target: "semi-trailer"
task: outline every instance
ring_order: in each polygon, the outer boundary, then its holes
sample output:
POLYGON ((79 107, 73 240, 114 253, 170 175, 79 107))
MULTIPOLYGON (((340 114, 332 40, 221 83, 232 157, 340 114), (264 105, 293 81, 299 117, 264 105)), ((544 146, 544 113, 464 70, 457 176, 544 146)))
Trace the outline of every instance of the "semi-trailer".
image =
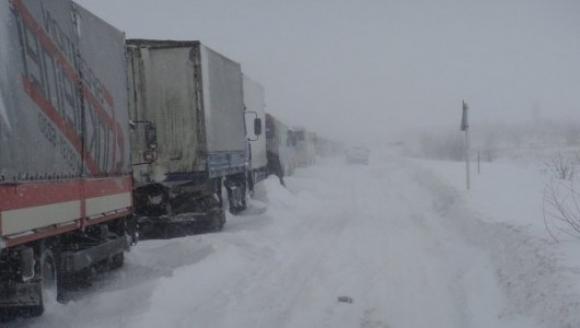
POLYGON ((62 298, 65 285, 74 277, 100 269, 121 266, 132 235, 132 184, 129 147, 125 45, 124 34, 70 0, 7 0, 0 3, 0 309, 27 311, 31 315, 40 315, 52 297, 62 298))
POLYGON ((248 190, 253 191, 256 184, 266 178, 268 174, 266 144, 266 138, 261 134, 265 129, 265 92, 263 86, 244 75, 243 81, 244 93, 244 101, 246 117, 247 137, 249 150, 248 151, 249 156, 248 161, 249 164, 247 182, 248 180, 248 190))
POLYGON ((143 235, 172 236, 201 229, 220 230, 225 222, 223 187, 226 189, 230 212, 237 213, 246 207, 246 179, 248 171, 248 143, 246 135, 243 87, 243 77, 240 65, 197 41, 143 40, 128 40, 127 47, 129 62, 129 109, 132 127, 132 143, 133 175, 135 183, 134 200, 139 229, 143 235))
POLYGON ((200 230, 220 230, 225 222, 225 189, 230 212, 237 213, 246 207, 246 191, 270 173, 289 175, 296 166, 296 136, 284 123, 265 113, 264 90, 259 84, 243 76, 240 65, 197 41, 126 40, 124 34, 70 0, 9 0, 0 2, 0 309, 40 315, 51 298, 62 300, 68 284, 102 270, 117 268, 123 264, 125 251, 137 238, 136 226, 143 235, 166 236, 200 230))
POLYGON ((307 130, 303 128, 294 128, 292 133, 295 141, 295 145, 296 155, 295 153, 296 165, 299 167, 306 167, 314 164, 316 160, 316 151, 315 147, 317 138, 315 133, 307 130))

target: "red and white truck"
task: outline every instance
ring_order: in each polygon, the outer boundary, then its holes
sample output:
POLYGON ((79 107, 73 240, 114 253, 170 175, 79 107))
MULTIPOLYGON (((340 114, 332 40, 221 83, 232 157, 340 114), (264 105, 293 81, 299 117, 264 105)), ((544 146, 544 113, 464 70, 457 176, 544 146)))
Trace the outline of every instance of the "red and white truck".
POLYGON ((128 129, 126 54, 124 34, 70 0, 0 0, 0 309, 24 309, 34 315, 41 314, 49 297, 59 297, 70 279, 100 269, 122 266, 124 252, 129 246, 132 227, 132 184, 128 129))

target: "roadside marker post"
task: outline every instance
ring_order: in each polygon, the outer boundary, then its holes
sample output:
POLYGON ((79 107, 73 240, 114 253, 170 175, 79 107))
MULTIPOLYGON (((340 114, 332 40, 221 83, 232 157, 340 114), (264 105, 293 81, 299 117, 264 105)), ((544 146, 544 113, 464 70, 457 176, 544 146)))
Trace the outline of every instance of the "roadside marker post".
POLYGON ((469 156, 470 152, 470 136, 469 132, 468 111, 468 106, 464 100, 462 102, 462 114, 461 125, 460 130, 465 132, 465 145, 464 153, 466 165, 466 189, 470 191, 470 160, 469 156))
POLYGON ((477 154, 477 174, 480 175, 481 173, 481 160, 480 151, 478 151, 477 154))

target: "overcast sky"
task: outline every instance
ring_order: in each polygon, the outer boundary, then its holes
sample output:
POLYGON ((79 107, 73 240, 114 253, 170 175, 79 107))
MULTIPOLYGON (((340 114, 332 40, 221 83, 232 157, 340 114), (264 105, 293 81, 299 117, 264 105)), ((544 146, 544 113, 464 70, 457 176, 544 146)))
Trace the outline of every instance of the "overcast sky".
POLYGON ((266 87, 268 111, 295 125, 302 125, 330 136, 352 139, 368 140, 387 137, 391 131, 434 125, 458 127, 461 99, 466 98, 471 107, 473 120, 530 121, 533 109, 543 117, 558 117, 580 121, 580 0, 488 0, 484 1, 430 0, 202 0, 77 0, 84 6, 127 33, 127 37, 198 40, 242 64, 244 72, 266 87))

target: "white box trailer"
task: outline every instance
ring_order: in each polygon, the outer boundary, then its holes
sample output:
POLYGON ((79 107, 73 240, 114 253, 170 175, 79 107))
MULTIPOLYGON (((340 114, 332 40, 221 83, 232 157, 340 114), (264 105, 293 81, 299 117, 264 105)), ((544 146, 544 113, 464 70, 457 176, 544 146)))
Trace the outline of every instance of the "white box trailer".
POLYGON ((247 164, 246 154, 247 148, 244 111, 242 73, 240 65, 196 41, 128 40, 130 103, 130 116, 135 125, 133 137, 133 162, 136 171, 135 178, 137 184, 187 182, 194 178, 210 178, 221 177, 245 171, 247 164), (155 130, 148 132, 148 126, 155 130))
POLYGON ((225 221, 225 216, 221 210, 221 186, 223 180, 228 192, 230 211, 235 212, 245 208, 246 175, 248 170, 246 133, 244 120, 243 81, 240 64, 231 60, 196 41, 144 40, 127 40, 129 90, 129 111, 133 127, 132 140, 132 153, 134 169, 136 212, 144 234, 174 234, 171 230, 184 231, 183 226, 210 226, 212 230, 221 229, 225 221))
POLYGON ((295 140, 296 146, 296 165, 300 167, 306 167, 314 164, 316 160, 316 151, 315 146, 317 137, 315 133, 307 130, 303 128, 295 128, 292 133, 295 140))
POLYGON ((267 174, 267 168, 266 139, 262 132, 265 131, 265 120, 266 115, 265 110, 265 92, 263 86, 244 75, 243 83, 244 91, 244 101, 246 112, 246 118, 247 138, 249 141, 249 159, 250 175, 248 179, 250 185, 250 189, 253 189, 253 185, 266 178, 267 174))

